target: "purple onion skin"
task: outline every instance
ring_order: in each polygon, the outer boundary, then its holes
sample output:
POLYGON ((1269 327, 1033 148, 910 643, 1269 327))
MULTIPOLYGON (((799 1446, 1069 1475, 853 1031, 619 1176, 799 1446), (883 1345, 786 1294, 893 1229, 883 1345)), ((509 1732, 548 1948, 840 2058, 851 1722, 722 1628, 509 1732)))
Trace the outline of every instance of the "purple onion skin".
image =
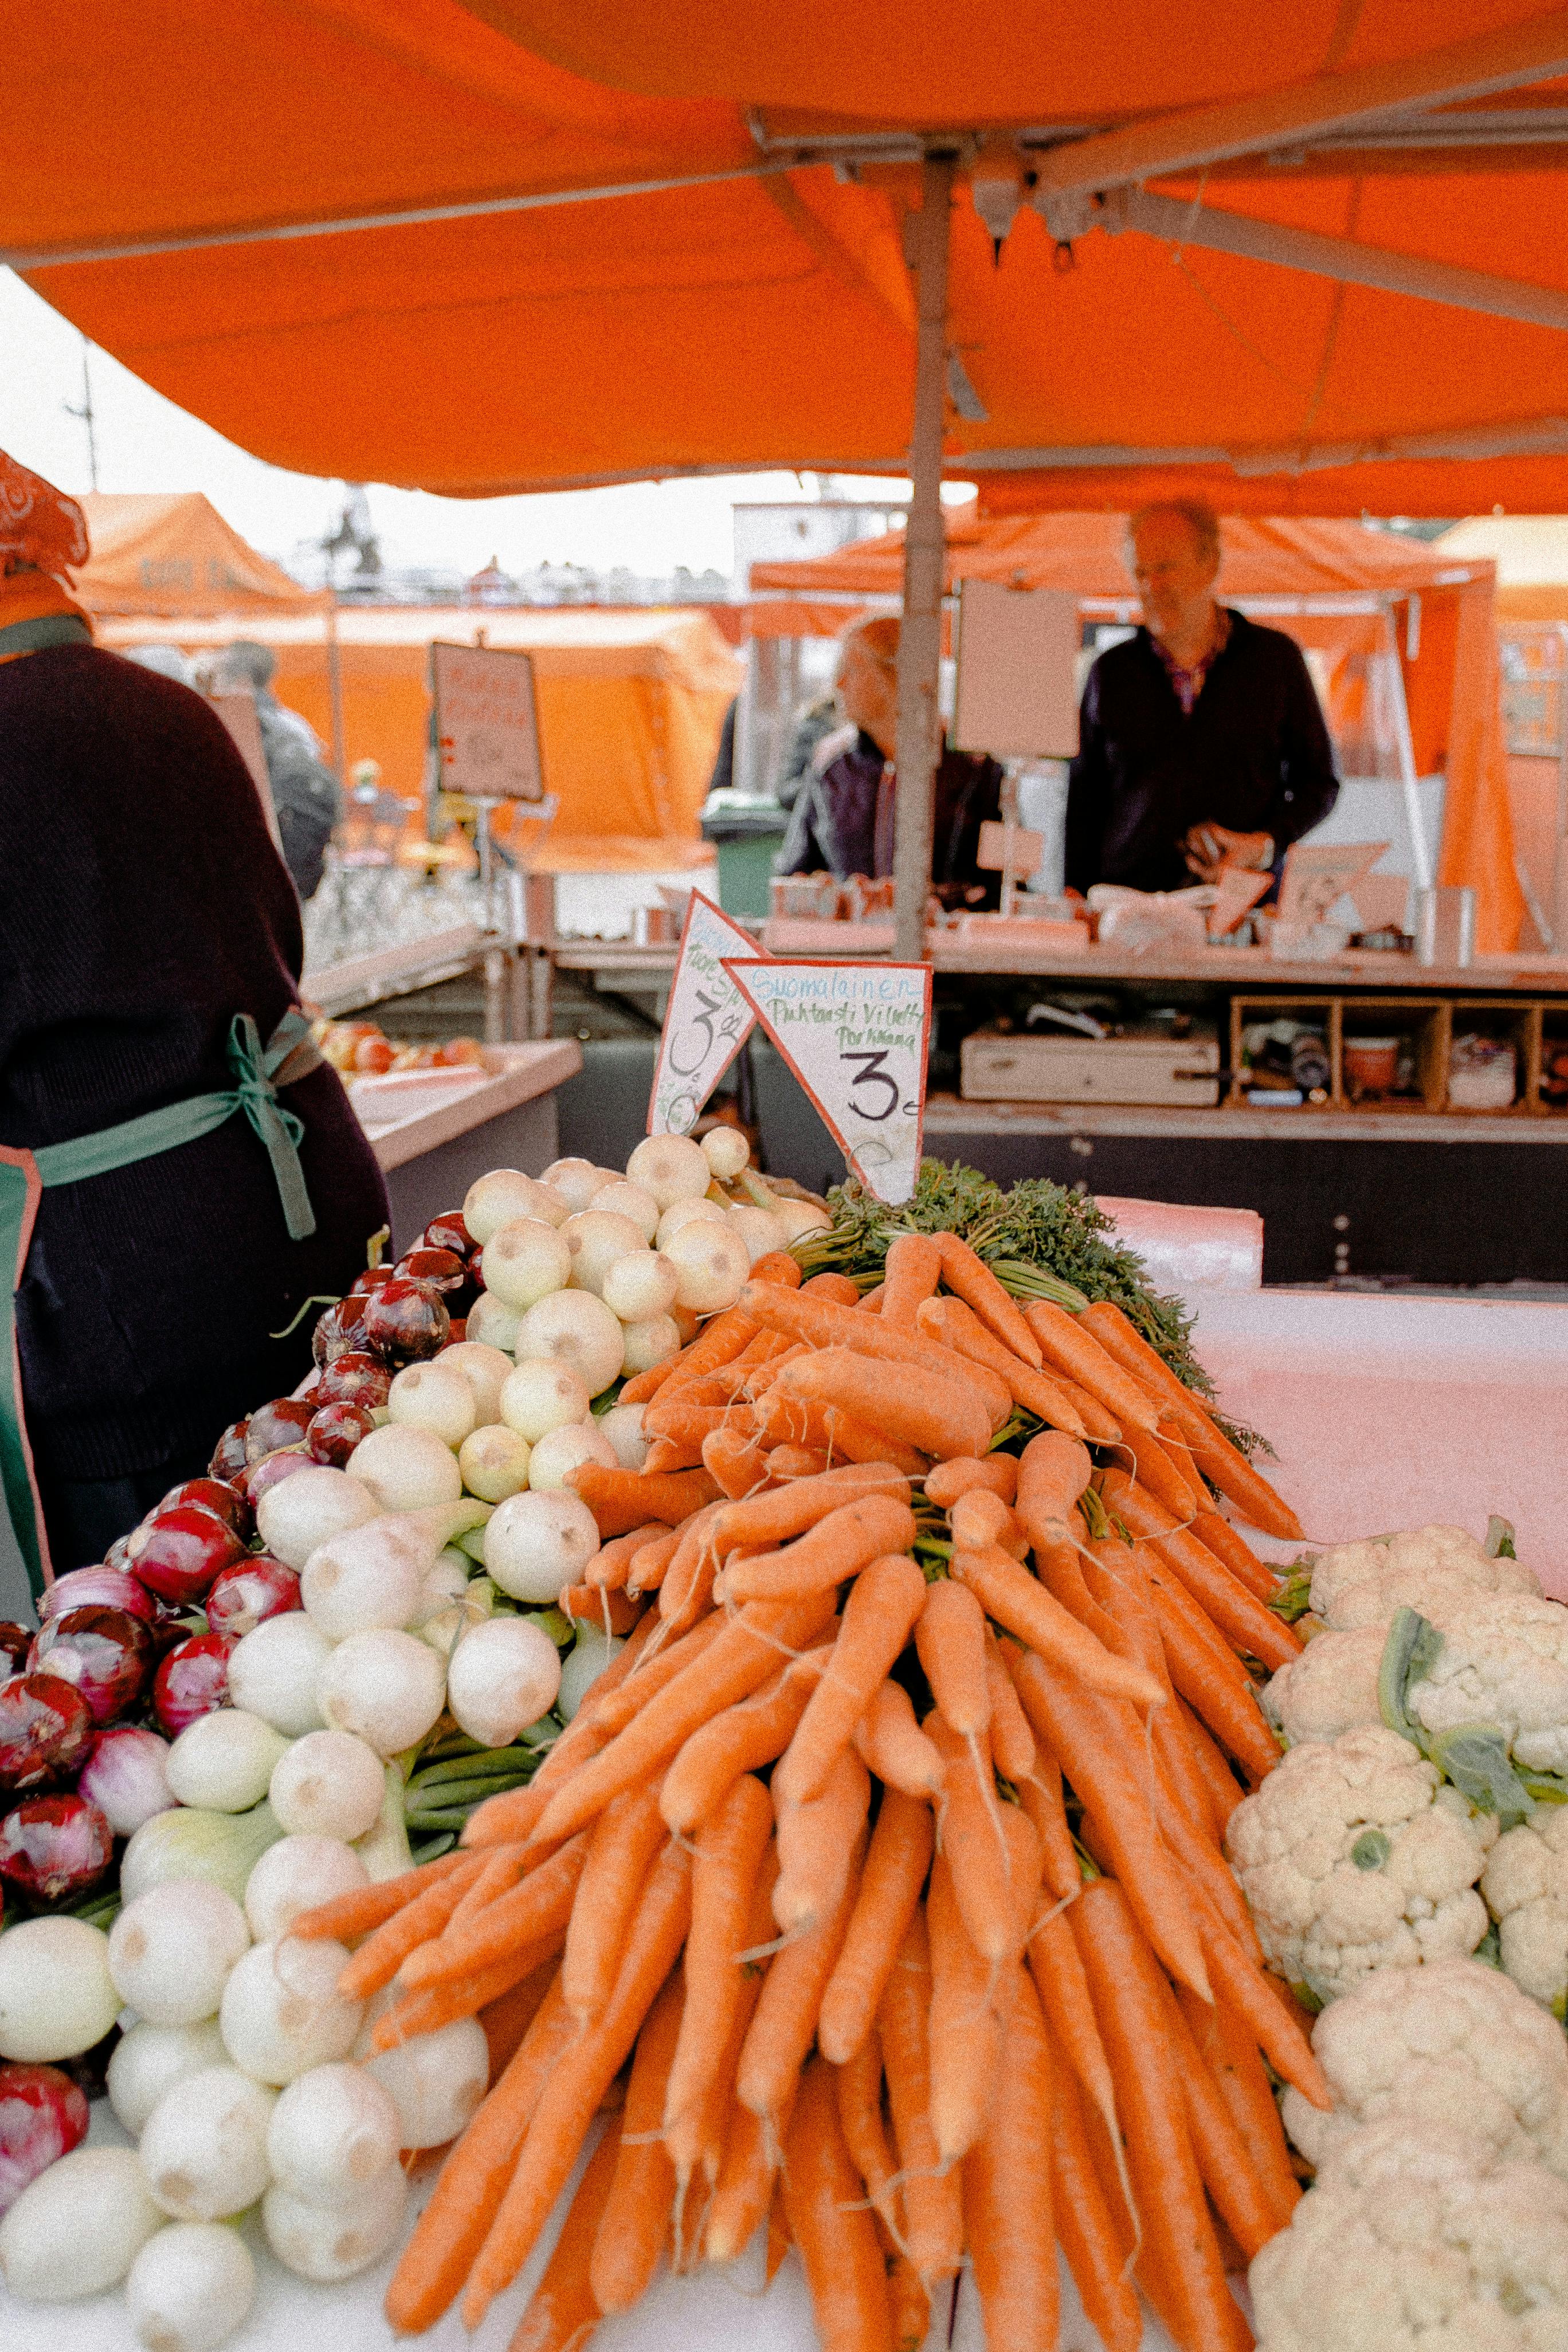
POLYGON ((338 1357, 321 1373, 312 1399, 319 1410, 336 1402, 352 1403, 369 1410, 386 1404, 392 1374, 380 1360, 366 1353, 352 1351, 338 1357))
POLYGON ((87 1606, 69 1610, 46 1622, 36 1640, 29 1656, 29 1672, 55 1675, 73 1684, 87 1702, 96 1724, 101 1727, 128 1712, 142 1695, 152 1667, 153 1640, 144 1622, 116 1609, 87 1606))
POLYGON ((25 1663, 34 1637, 26 1628, 11 1621, 0 1621, 0 1680, 5 1679, 13 1673, 22 1673, 25 1669, 25 1663))
POLYGON ((209 1631, 237 1640, 268 1617, 301 1608, 300 1574, 268 1554, 260 1554, 237 1564, 220 1574, 206 1596, 205 1608, 209 1631))
POLYGON ((225 1635, 211 1633, 186 1640, 171 1652, 158 1670, 154 1685, 154 1709, 161 1727, 172 1739, 201 1716, 218 1710, 227 1704, 227 1659, 236 1643, 225 1635))
POLYGON ((247 1465, 246 1446, 248 1425, 247 1418, 243 1418, 228 1427, 221 1435, 209 1464, 208 1475, 219 1483, 232 1483, 247 1465))
POLYGON ((93 1802, 76 1793, 26 1798, 0 1821, 0 1878, 37 1903, 50 1904, 86 1893, 106 1874, 113 1861, 113 1834, 107 1818, 93 1802))
POLYGON ((128 1563, 140 1581, 161 1599, 184 1606, 198 1604, 217 1574, 244 1556, 245 1547, 227 1521, 200 1504, 163 1505, 132 1534, 128 1549, 128 1563))
POLYGON ((362 1294, 352 1294, 337 1305, 326 1310, 317 1321, 312 1339, 312 1353, 317 1367, 325 1372, 342 1355, 366 1351, 365 1314, 368 1299, 362 1294))
POLYGON ((39 1608, 42 1622, 47 1623, 71 1610, 90 1605, 115 1609, 150 1626, 157 1621, 158 1602, 134 1575, 127 1570, 102 1565, 80 1568, 57 1579, 46 1591, 39 1608))
POLYGON ((176 1801, 167 1788, 165 1769, 169 1743, 153 1732, 136 1726, 116 1725, 100 1732, 78 1777, 78 1792, 98 1807, 117 1836, 127 1837, 154 1814, 173 1808, 176 1801))
POLYGON ((288 1397, 274 1400, 255 1409, 249 1416, 247 1438, 247 1463, 253 1465, 271 1453, 299 1444, 316 1409, 311 1400, 288 1397))
POLYGON ((73 1685, 54 1675, 28 1673, 13 1676, 0 1685, 0 1795, 22 1796, 72 1777, 89 1751, 95 1727, 89 1704, 73 1685))
POLYGON ((202 1476, 184 1481, 171 1489, 163 1498, 158 1509, 183 1503, 195 1503, 214 1511, 226 1521, 242 1539, 247 1538, 252 1531, 251 1515, 237 1486, 231 1482, 209 1476, 202 1476))
POLYGON ((313 1463, 342 1469, 346 1468, 353 1452, 375 1426, 371 1412, 361 1406, 342 1402, 324 1405, 312 1419, 307 1436, 307 1449, 313 1463))
POLYGON ((62 2156, 78 2147, 87 2135, 89 2118, 89 2103, 82 2090, 69 2076, 51 2065, 14 2063, 0 2064, 0 2215, 4 2214, 26 2187, 62 2156))
POLYGON ((475 1246, 461 1213, 455 1211, 442 1214, 429 1223, 420 1237, 417 1247, 447 1250, 462 1258, 467 1258, 475 1246))
POLYGON ((395 1277, 367 1300, 363 1326, 365 1346, 390 1364, 397 1366, 434 1357, 447 1341, 451 1318, 443 1297, 431 1284, 405 1277, 395 1277))

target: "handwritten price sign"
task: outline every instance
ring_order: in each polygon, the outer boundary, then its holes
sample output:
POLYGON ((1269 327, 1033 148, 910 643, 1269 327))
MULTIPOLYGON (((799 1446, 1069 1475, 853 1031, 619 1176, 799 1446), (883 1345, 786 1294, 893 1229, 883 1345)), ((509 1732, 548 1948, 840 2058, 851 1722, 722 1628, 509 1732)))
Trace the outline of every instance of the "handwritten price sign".
POLYGON ((725 959, 757 956, 755 942, 700 892, 691 892, 663 1027, 647 1119, 647 1133, 689 1134, 718 1083, 735 1058, 755 1024, 755 1014, 728 972, 725 959))
POLYGON ((912 1197, 921 1162, 931 1007, 931 970, 927 964, 726 959, 725 968, 838 1141, 848 1164, 868 1190, 889 1205, 912 1197))
POLYGON ((531 656, 523 652, 472 647, 437 641, 430 649, 443 790, 480 799, 512 799, 538 803, 543 796, 531 656))

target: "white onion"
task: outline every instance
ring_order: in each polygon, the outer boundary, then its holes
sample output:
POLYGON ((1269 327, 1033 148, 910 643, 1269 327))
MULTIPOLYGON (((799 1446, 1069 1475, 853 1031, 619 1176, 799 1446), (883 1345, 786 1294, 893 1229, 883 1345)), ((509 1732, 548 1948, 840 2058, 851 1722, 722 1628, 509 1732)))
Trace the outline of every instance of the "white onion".
POLYGON ((605 1275, 618 1262, 631 1255, 648 1255, 648 1242, 639 1224, 626 1217, 596 1208, 569 1219, 560 1231, 572 1255, 572 1286, 601 1296, 605 1275))
POLYGON ((346 2057, 359 2031, 363 2004, 342 1997, 337 1981, 350 1957, 342 1944, 325 1939, 304 1940, 291 1937, 254 1945, 229 1975, 219 2012, 225 2045, 236 2065, 258 2083, 283 2086, 314 2067, 346 2057))
POLYGON ((297 2274, 318 2283, 333 2284, 350 2277, 379 2260, 394 2243, 401 2228, 407 2200, 407 2181, 400 2165, 395 2163, 366 2186, 351 2204, 329 2207, 307 2202, 279 2186, 268 2189, 262 2207, 263 2226, 269 2247, 279 2262, 297 2274))
POLYGON ((635 1323, 666 1314, 677 1297, 678 1276, 674 1265, 662 1252, 647 1251, 621 1257, 609 1267, 601 1287, 601 1297, 622 1323, 635 1323))
POLYGON ((492 1171, 470 1186, 461 1212, 471 1240, 484 1248, 505 1223, 522 1217, 540 1219, 553 1225, 562 1223, 570 1211, 564 1198, 552 1187, 541 1183, 515 1170, 492 1171))
POLYGON ((499 1615, 466 1633, 453 1652, 447 1674, 447 1706, 462 1731, 486 1747, 505 1747, 551 1710, 561 1681, 561 1656, 548 1635, 531 1620, 499 1615))
POLYGON ((321 1713, 329 1727, 356 1734, 384 1758, 397 1755, 426 1736, 440 1714, 444 1700, 444 1671, 441 1657, 417 1637, 398 1630, 384 1629, 354 1633, 331 1651, 318 1677, 316 1696, 321 1713))
POLYGON ((214 1885, 240 1902, 256 1862, 282 1833, 265 1800, 247 1812, 229 1814, 201 1808, 174 1807, 148 1820, 129 1840, 120 1862, 121 1899, 127 1905, 156 1887, 174 1882, 198 1879, 214 1885))
POLYGON ((773 1214, 784 1237, 785 1245, 810 1233, 830 1229, 832 1220, 827 1212, 815 1203, 786 1198, 777 1198, 773 1214))
POLYGON ((662 1211, 678 1200, 700 1197, 707 1191, 713 1173, 700 1146, 682 1137, 664 1135, 649 1137, 637 1146, 628 1160, 626 1172, 629 1180, 649 1192, 662 1211))
POLYGON ((751 1259, 744 1241, 732 1230, 727 1217, 721 1223, 690 1223, 671 1237, 667 1248, 678 1269, 678 1303, 700 1314, 716 1313, 733 1305, 750 1273, 751 1259))
POLYGON ((618 1467, 618 1458, 612 1445, 592 1421, 551 1431, 533 1446, 530 1465, 530 1487, 534 1491, 550 1491, 565 1486, 569 1473, 585 1462, 594 1462, 606 1467, 618 1467))
POLYGON ((577 1621, 577 1642, 562 1664, 556 1708, 564 1722, 574 1718, 589 1687, 624 1646, 623 1640, 605 1636, 601 1629, 585 1621, 577 1621))
POLYGON ((487 1292, 521 1311, 530 1307, 540 1298, 565 1286, 570 1279, 572 1261, 570 1248, 561 1231, 540 1219, 522 1217, 502 1225, 483 1251, 483 1273, 487 1292))
POLYGON ((622 1179, 609 1183, 594 1197, 593 1205, 595 1212, 612 1213, 626 1219, 640 1231, 645 1241, 651 1244, 657 1230, 660 1211, 658 1203, 643 1187, 622 1179))
POLYGON ((370 2053, 363 2034, 356 2048, 362 2065, 384 2085, 396 2105, 400 2120, 400 2144, 405 2149, 424 2149, 444 2146, 464 2129, 485 2095, 489 2084, 489 2055, 484 2030, 476 2018, 463 2018, 429 2033, 415 2036, 389 2052, 370 2053))
POLYGON ((300 1593, 306 1613, 329 1642, 339 1642, 353 1633, 404 1626, 416 1614, 432 1562, 429 1545, 411 1518, 389 1514, 315 1552, 301 1573, 300 1593))
POLYGON ((713 1175, 721 1181, 733 1180, 750 1163, 751 1152, 746 1137, 738 1129, 724 1123, 710 1129, 700 1139, 700 1148, 713 1175))
POLYGON ((626 1468, 639 1472, 646 1459, 649 1443, 643 1431, 643 1406, 616 1404, 596 1417, 595 1427, 610 1445, 618 1463, 626 1468))
POLYGON ((179 2221, 217 2221, 242 2211, 260 2199, 269 2181, 266 2138, 275 2101, 271 2091, 234 2064, 218 2064, 183 2078, 167 2092, 144 2126, 138 2151, 151 2194, 164 2212, 179 2221))
POLYGON ((355 1736, 336 1729, 307 1734, 285 1753, 273 1770, 268 1793, 275 1815, 289 1835, 315 1835, 348 1843, 369 1832, 379 1814, 384 1789, 384 1768, 379 1756, 355 1736))
POLYGON ((32 2302, 62 2302, 97 2294, 122 2280, 143 2246, 163 2227, 165 2217, 150 2194, 136 2151, 126 2148, 81 2147, 60 2158, 24 2189, 0 2221, 0 2276, 12 2294, 32 2302))
POLYGON ((165 1776, 170 1744, 154 1733, 132 1725, 116 1724, 98 1733, 88 1762, 78 1777, 78 1791, 102 1811, 116 1836, 129 1836, 146 1821, 175 1803, 165 1776))
POLYGON ((483 1426, 500 1420, 500 1391, 514 1367, 510 1349, 468 1339, 445 1348, 439 1355, 438 1368, 459 1372, 472 1390, 476 1402, 476 1426, 483 1426))
POLYGON ((581 1157, 567 1157, 555 1160, 543 1172, 540 1181, 558 1192, 573 1214, 585 1211, 597 1193, 605 1187, 607 1174, 594 1163, 581 1157))
POLYGON ((479 1428, 464 1441, 457 1459, 466 1489, 486 1502, 499 1503, 527 1486, 531 1449, 528 1439, 500 1421, 479 1428))
POLYGON ((82 1920, 58 1916, 24 1920, 0 1934, 0 2058, 25 2063, 54 2063, 85 2053, 108 2033, 122 2006, 109 1969, 109 1937, 82 1920))
POLYGON ((592 1513, 575 1494, 563 1488, 552 1492, 519 1494, 499 1507, 486 1528, 486 1571, 497 1586, 511 1598, 538 1605, 553 1603, 568 1585, 580 1581, 599 1548, 598 1529, 592 1513))
POLYGON ((450 1450, 456 1450, 472 1431, 478 1422, 478 1402, 475 1391, 461 1371, 440 1358, 429 1363, 409 1365, 394 1376, 386 1401, 392 1423, 430 1431, 450 1450))
POLYGON ((312 1463, 267 1489, 257 1508, 257 1525, 266 1548, 287 1565, 299 1570, 319 1545, 374 1517, 383 1507, 356 1474, 312 1463))
POLYGON ((679 1200, 661 1213, 657 1237, 658 1250, 664 1251, 671 1238, 688 1224, 693 1223, 728 1223, 730 1213, 726 1206, 707 1198, 679 1200))
POLYGON ((138 2253, 124 2284, 127 2307, 139 2342, 150 2352, 213 2352, 243 2325, 254 2303, 257 2288, 255 2265, 247 2247, 234 2229, 214 2222, 177 2222, 159 2231, 138 2253))
POLYGON ((106 2084, 110 2106, 120 2123, 134 2137, 139 2137, 152 2113, 175 2084, 198 2072, 227 2063, 216 2014, 190 2025, 163 2026, 139 2020, 121 2035, 108 2063, 106 2084))
POLYGON ((331 1653, 331 1645, 302 1610, 295 1610, 264 1620, 240 1640, 228 1659, 228 1688, 233 1703, 258 1716, 284 1736, 297 1737, 322 1726, 315 1695, 316 1679, 331 1653))
POLYGON ((620 1323, 603 1301, 588 1293, 573 1289, 545 1297, 528 1309, 520 1327, 518 1346, 521 1358, 555 1357, 579 1372, 592 1399, 611 1384, 622 1371, 624 1343, 620 1323))
POLYGON ((353 1475, 370 1490, 381 1513, 408 1512, 458 1499, 462 1490, 461 1476, 450 1448, 429 1429, 390 1424, 371 1431, 352 1454, 353 1475))
POLYGON ((786 1238, 783 1228, 770 1212, 756 1206, 743 1203, 732 1206, 728 1214, 729 1230, 739 1234, 745 1245, 751 1264, 754 1265, 761 1257, 784 1246, 786 1238))
POLYGON ((583 1376, 570 1363, 551 1355, 523 1357, 503 1388, 500 1402, 501 1420, 531 1445, 553 1428, 583 1422, 588 1415, 592 1400, 583 1376))
POLYGON ((268 1783, 279 1758, 287 1753, 288 1741, 258 1716, 232 1706, 196 1718, 175 1738, 167 1759, 166 1774, 169 1789, 182 1805, 230 1812, 247 1811, 267 1795, 268 1783))
POLYGON ((221 1888, 200 1879, 169 1881, 137 1896, 121 1911, 109 1937, 109 1968, 121 2000, 151 2023, 168 2026, 195 2024, 217 2013, 226 1979, 251 1943, 249 1930, 240 1905, 221 1888))
POLYGON ((662 1313, 647 1319, 628 1323, 623 1327, 623 1370, 629 1377, 647 1370, 678 1354, 683 1343, 679 1326, 670 1313, 662 1313))
POLYGON ((395 2164, 401 2143, 399 2113, 390 2092, 367 2071, 353 2063, 339 2062, 313 2068, 284 2088, 275 2105, 268 2131, 267 2154, 273 2178, 281 2187, 306 2202, 326 2204, 350 2200, 390 2164, 395 2164))
POLYGON ((247 1922, 258 1941, 280 1940, 302 1913, 369 1885, 371 1876, 359 1853, 338 1838, 309 1834, 287 1835, 269 1848, 255 1865, 244 1893, 247 1922))
POLYGON ((508 1306, 487 1289, 479 1295, 469 1310, 466 1322, 467 1338, 463 1345, 479 1345, 496 1352, 509 1352, 515 1348, 521 1311, 508 1306))

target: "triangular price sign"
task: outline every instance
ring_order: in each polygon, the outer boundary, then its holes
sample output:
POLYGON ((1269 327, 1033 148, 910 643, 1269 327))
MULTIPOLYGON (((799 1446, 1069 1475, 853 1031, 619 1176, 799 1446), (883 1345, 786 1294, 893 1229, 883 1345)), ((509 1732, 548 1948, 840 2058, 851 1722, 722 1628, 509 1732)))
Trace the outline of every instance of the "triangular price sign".
POLYGON ((725 959, 725 967, 839 1144, 853 1172, 878 1199, 892 1206, 907 1202, 914 1193, 921 1155, 932 994, 931 967, 927 963, 896 964, 875 960, 836 961, 791 960, 725 959))
POLYGON ((719 1082, 737 1056, 755 1024, 755 1014, 725 968, 726 958, 758 959, 757 943, 709 899, 695 890, 690 894, 662 1031, 647 1117, 647 1133, 689 1135, 719 1082))

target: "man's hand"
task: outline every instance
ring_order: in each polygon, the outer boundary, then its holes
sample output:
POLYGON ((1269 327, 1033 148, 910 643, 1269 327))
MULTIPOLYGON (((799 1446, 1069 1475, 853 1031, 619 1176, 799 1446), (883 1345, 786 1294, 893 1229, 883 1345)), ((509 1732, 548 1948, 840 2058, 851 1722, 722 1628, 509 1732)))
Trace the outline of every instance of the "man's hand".
POLYGON ((1275 844, 1268 833, 1236 833, 1211 821, 1193 827, 1179 844, 1189 871, 1201 882, 1213 883, 1227 866, 1259 872, 1272 864, 1275 844))

